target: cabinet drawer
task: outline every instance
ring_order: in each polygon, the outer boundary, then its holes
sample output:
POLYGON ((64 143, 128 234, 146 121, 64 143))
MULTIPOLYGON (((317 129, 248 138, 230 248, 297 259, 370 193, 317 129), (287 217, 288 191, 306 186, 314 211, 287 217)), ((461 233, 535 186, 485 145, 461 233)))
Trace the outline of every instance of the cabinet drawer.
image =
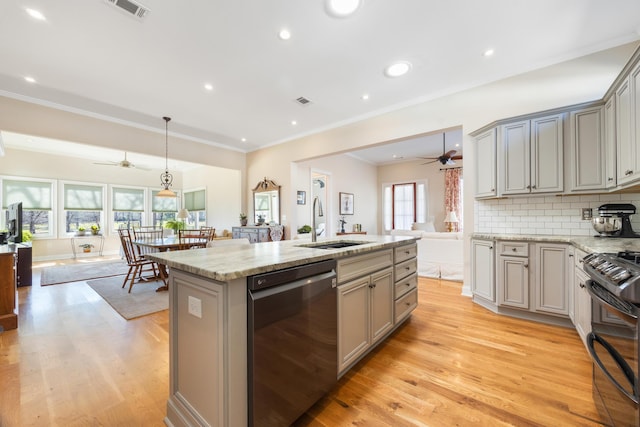
POLYGON ((339 259, 337 262, 337 272, 338 282, 340 283, 366 275, 393 265, 393 251, 390 249, 350 257, 345 259, 339 259))
POLYGON ((498 251, 499 255, 516 256, 524 256, 522 257, 528 256, 528 250, 529 244, 526 242, 498 242, 498 251))
POLYGON ((417 289, 413 289, 413 290, 406 294, 395 302, 395 322, 396 324, 400 322, 405 318, 417 307, 418 299, 417 289))
POLYGON ((414 273, 410 276, 403 279, 395 283, 395 299, 399 298, 408 292, 416 288, 417 288, 417 274, 414 273))
POLYGON ((394 248, 394 252, 395 262, 398 263, 405 261, 409 259, 417 257, 417 243, 412 244, 406 245, 394 248))
POLYGON ((412 274, 416 273, 417 269, 417 260, 414 258, 395 265, 395 281, 398 281, 412 274))

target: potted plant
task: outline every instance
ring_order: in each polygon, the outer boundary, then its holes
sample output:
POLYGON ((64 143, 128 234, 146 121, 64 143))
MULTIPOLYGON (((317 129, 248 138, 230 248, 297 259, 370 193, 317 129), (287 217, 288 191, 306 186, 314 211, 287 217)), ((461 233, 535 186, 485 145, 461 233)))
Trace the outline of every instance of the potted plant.
POLYGON ((86 230, 84 226, 79 226, 76 233, 79 236, 81 236, 85 234, 85 230, 86 230))
POLYGON ((308 225, 304 225, 296 230, 300 234, 306 234, 311 232, 312 230, 310 226, 308 225))
POLYGON ((94 235, 98 235, 100 230, 100 226, 97 224, 95 224, 91 226, 91 233, 94 235))
POLYGON ((258 222, 257 220, 258 225, 263 225, 265 221, 265 218, 263 214, 259 214, 258 217, 258 222))
POLYGON ((246 226, 248 221, 247 219, 247 215, 244 213, 240 213, 239 217, 241 225, 242 226, 246 226))
POLYGON ((86 253, 90 253, 92 247, 93 249, 94 245, 89 243, 84 243, 86 244, 80 244, 79 247, 83 248, 83 252, 86 253))
POLYGON ((164 223, 164 228, 173 230, 174 234, 177 234, 178 230, 184 230, 185 228, 185 224, 183 221, 175 219, 176 220, 169 220, 164 223))

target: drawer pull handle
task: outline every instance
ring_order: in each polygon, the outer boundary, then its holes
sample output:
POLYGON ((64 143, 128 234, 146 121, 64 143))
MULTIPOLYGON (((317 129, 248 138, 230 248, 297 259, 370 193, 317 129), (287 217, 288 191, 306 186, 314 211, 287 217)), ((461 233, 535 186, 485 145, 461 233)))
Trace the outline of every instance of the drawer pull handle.
POLYGON ((412 304, 409 302, 404 303, 407 305, 405 306, 409 306, 412 304))
POLYGON ((515 252, 518 250, 514 247, 513 249, 512 247, 512 251, 515 252))

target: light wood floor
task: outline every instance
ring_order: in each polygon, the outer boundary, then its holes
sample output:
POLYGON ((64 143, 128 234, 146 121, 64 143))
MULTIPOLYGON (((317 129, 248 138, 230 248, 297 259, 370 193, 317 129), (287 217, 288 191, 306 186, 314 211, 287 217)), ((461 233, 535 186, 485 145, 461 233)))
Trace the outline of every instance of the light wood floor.
MULTIPOLYGON (((496 316, 459 295, 461 284, 422 278, 419 283, 420 303, 409 322, 341 379, 336 388, 297 422, 298 426, 517 426, 600 426, 591 395, 591 366, 585 349, 573 330, 496 316)), ((18 330, 0 333, 0 427, 27 426, 162 426, 169 386, 168 363, 168 316, 166 311, 128 321, 123 319, 83 282, 42 287, 19 288, 20 309, 18 330)))

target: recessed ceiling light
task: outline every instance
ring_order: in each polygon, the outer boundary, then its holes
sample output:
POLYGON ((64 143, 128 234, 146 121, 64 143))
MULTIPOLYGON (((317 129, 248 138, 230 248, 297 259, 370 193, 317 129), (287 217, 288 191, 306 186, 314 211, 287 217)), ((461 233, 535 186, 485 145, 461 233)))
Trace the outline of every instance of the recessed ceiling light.
POLYGON ((398 155, 395 154, 391 157, 394 159, 402 159, 405 157, 398 155))
POLYGON ((333 17, 342 18, 347 17, 355 13, 362 3, 362 0, 325 0, 325 8, 328 14, 333 17))
POLYGON ((26 8, 26 12, 33 18, 38 20, 45 21, 46 19, 46 17, 39 11, 34 9, 26 8))
POLYGON ((291 121, 291 125, 293 125, 293 126, 297 125, 297 121, 293 120, 291 121))
POLYGON ((389 66, 384 70, 384 74, 388 77, 397 77, 402 76, 408 72, 411 68, 411 64, 406 61, 399 61, 389 66))
POLYGON ((488 57, 492 56, 495 53, 493 49, 489 49, 483 52, 483 56, 488 57))
POLYGON ((36 81, 33 77, 29 76, 26 76, 24 77, 25 81, 26 81, 30 83, 36 83, 36 81))
POLYGON ((213 85, 209 83, 205 83, 207 84, 204 84, 204 88, 209 91, 212 91, 213 89, 213 85))
POLYGON ((245 138, 241 138, 242 143, 243 142, 246 142, 248 140, 245 138))
POLYGON ((283 29, 282 28, 278 34, 278 37, 282 40, 288 40, 291 38, 291 34, 289 30, 284 28, 283 29))
POLYGON ((363 94, 361 97, 361 99, 366 101, 367 100, 369 99, 369 95, 367 94, 363 94))

